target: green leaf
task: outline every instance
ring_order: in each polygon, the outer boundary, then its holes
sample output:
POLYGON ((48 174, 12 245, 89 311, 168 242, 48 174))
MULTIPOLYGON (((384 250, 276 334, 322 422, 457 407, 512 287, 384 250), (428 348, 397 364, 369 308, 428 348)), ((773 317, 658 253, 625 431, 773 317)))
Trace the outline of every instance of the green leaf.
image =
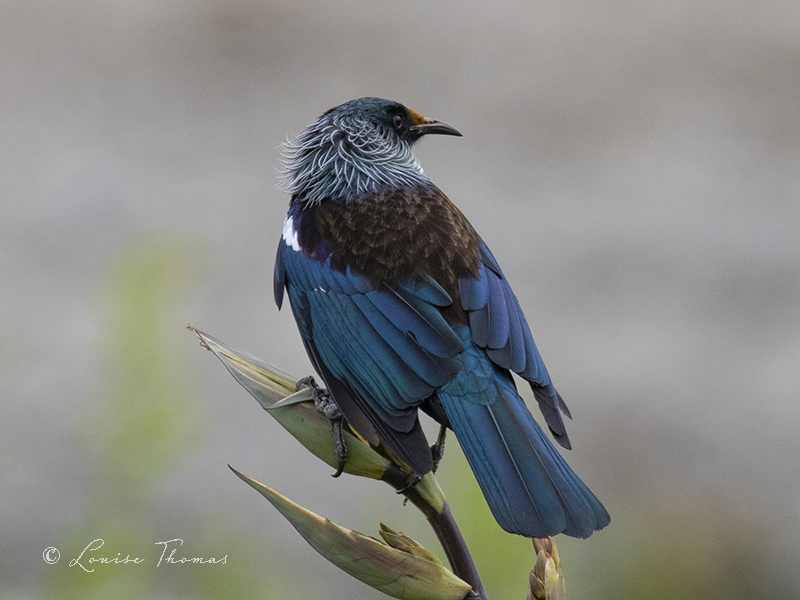
POLYGON ((420 545, 414 540, 402 532, 396 532, 381 522, 379 534, 390 547, 414 554, 421 559, 428 560, 442 566, 441 561, 432 553, 420 545))
MULTIPOLYGON (((254 396, 265 409, 275 402, 295 393, 298 380, 274 366, 270 365, 247 353, 238 350, 209 335, 190 326, 186 326, 189 330, 195 333, 201 341, 201 345, 216 355, 238 382, 254 396)), ((310 392, 307 399, 311 398, 310 392)))
POLYGON ((301 507, 275 491, 231 468, 235 474, 270 501, 314 549, 331 562, 355 578, 390 596, 404 600, 462 600, 472 587, 457 577, 430 553, 403 534, 399 534, 384 526, 381 534, 398 547, 390 546, 372 537, 344 528, 301 507))
MULTIPOLYGON (((305 447, 319 458, 335 468, 338 464, 329 420, 315 408, 311 391, 308 387, 295 392, 298 380, 277 368, 246 353, 235 349, 196 329, 189 327, 201 340, 203 346, 215 354, 233 376, 261 405, 274 418, 305 447)), ((344 435, 348 452, 344 472, 380 480, 391 466, 391 462, 371 448, 368 444, 345 428, 344 435)))
POLYGON ((444 509, 446 501, 445 495, 436 478, 433 472, 428 472, 415 487, 414 489, 425 502, 434 509, 437 514, 441 514, 444 509))

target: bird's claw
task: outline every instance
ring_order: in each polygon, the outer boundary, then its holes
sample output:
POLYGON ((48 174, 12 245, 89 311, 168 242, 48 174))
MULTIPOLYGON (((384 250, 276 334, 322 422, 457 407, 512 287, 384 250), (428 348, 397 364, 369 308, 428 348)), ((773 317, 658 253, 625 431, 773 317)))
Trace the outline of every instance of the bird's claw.
POLYGON ((432 472, 435 473, 441 460, 443 459, 444 454, 445 440, 447 428, 441 424, 437 440, 430 448, 433 462, 432 472))
POLYGON ((318 385, 312 375, 299 380, 296 385, 296 391, 305 386, 310 388, 312 392, 316 409, 321 413, 329 420, 331 428, 331 432, 334 442, 335 455, 337 460, 338 466, 336 472, 331 476, 335 478, 340 476, 343 472, 345 467, 347 456, 347 448, 344 436, 343 423, 344 419, 342 413, 329 393, 318 385))
POLYGON ((336 472, 331 476, 335 478, 339 477, 343 472, 345 467, 347 456, 347 448, 343 432, 343 418, 339 412, 340 417, 330 420, 332 436, 334 440, 335 452, 338 464, 336 472))
POLYGON ((400 489, 396 489, 396 494, 402 494, 411 488, 415 486, 422 480, 423 476, 417 473, 413 472, 406 477, 404 486, 400 489))
MULTIPOLYGON (((433 461, 432 472, 435 473, 441 460, 444 455, 444 450, 446 431, 447 429, 443 424, 440 428, 436 443, 433 444, 430 449, 433 461)), ((424 478, 420 474, 413 472, 406 477, 403 487, 396 490, 396 493, 402 494, 419 483, 424 478)))

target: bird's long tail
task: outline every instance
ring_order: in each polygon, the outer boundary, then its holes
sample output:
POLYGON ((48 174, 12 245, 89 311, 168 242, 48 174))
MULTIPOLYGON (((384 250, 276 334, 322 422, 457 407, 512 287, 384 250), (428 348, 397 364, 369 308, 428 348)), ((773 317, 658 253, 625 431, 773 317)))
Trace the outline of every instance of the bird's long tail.
POLYGON ((484 363, 481 370, 465 370, 439 391, 438 397, 496 520, 505 531, 531 537, 546 537, 560 533, 575 537, 586 538, 609 523, 610 517, 601 503, 572 470, 547 438, 518 394, 509 373, 484 363), (476 394, 476 379, 484 382, 481 393, 476 394))

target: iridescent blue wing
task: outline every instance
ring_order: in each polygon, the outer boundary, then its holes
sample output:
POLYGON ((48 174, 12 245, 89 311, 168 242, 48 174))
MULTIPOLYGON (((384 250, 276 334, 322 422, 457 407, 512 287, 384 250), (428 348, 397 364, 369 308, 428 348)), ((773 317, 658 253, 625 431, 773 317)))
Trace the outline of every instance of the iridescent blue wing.
MULTIPOLYGON (((359 415, 354 415, 353 403, 364 414, 383 440, 406 462, 423 474, 431 459, 417 447, 398 439, 418 428, 417 407, 457 374, 462 365, 459 355, 464 349, 463 343, 442 316, 439 307, 452 305, 452 298, 432 279, 418 283, 376 284, 346 268, 343 272, 332 266, 330 256, 324 262, 306 256, 302 250, 295 250, 282 240, 278 253, 275 272, 275 297, 278 304, 282 304, 283 290, 287 289, 295 318, 307 349, 345 415, 358 430, 359 415)), ((416 444, 427 451, 427 443, 416 444)))
POLYGON ((530 383, 532 390, 547 424, 555 438, 565 448, 571 448, 561 414, 570 416, 567 406, 554 387, 531 333, 525 317, 513 292, 496 260, 485 243, 480 241, 480 275, 478 279, 461 279, 459 283, 462 307, 469 313, 469 323, 474 343, 485 350, 489 358, 497 365, 514 372, 530 383))

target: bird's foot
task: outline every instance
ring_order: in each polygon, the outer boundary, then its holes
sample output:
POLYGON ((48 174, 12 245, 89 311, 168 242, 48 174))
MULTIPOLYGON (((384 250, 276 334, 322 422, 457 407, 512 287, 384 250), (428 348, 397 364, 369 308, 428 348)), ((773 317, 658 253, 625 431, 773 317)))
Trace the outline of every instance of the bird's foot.
POLYGON ((309 376, 298 381, 295 388, 298 390, 302 387, 309 387, 312 392, 316 409, 321 413, 329 420, 331 428, 331 432, 334 442, 335 455, 337 460, 338 466, 336 472, 331 476, 335 478, 340 476, 344 470, 347 457, 347 447, 344 437, 343 424, 344 418, 339 408, 327 390, 320 387, 316 382, 313 376, 309 376))
POLYGON ((411 472, 407 477, 402 488, 396 490, 396 494, 402 494, 411 488, 415 486, 422 480, 423 476, 417 473, 411 472))
POLYGON ((447 428, 441 424, 436 443, 431 446, 431 451, 433 462, 432 472, 436 472, 438 466, 444 455, 445 440, 447 428))
POLYGON ((308 376, 298 381, 295 389, 299 391, 303 387, 307 387, 311 389, 317 410, 327 417, 329 420, 342 419, 343 416, 337 405, 336 405, 328 391, 318 385, 313 376, 308 376))

